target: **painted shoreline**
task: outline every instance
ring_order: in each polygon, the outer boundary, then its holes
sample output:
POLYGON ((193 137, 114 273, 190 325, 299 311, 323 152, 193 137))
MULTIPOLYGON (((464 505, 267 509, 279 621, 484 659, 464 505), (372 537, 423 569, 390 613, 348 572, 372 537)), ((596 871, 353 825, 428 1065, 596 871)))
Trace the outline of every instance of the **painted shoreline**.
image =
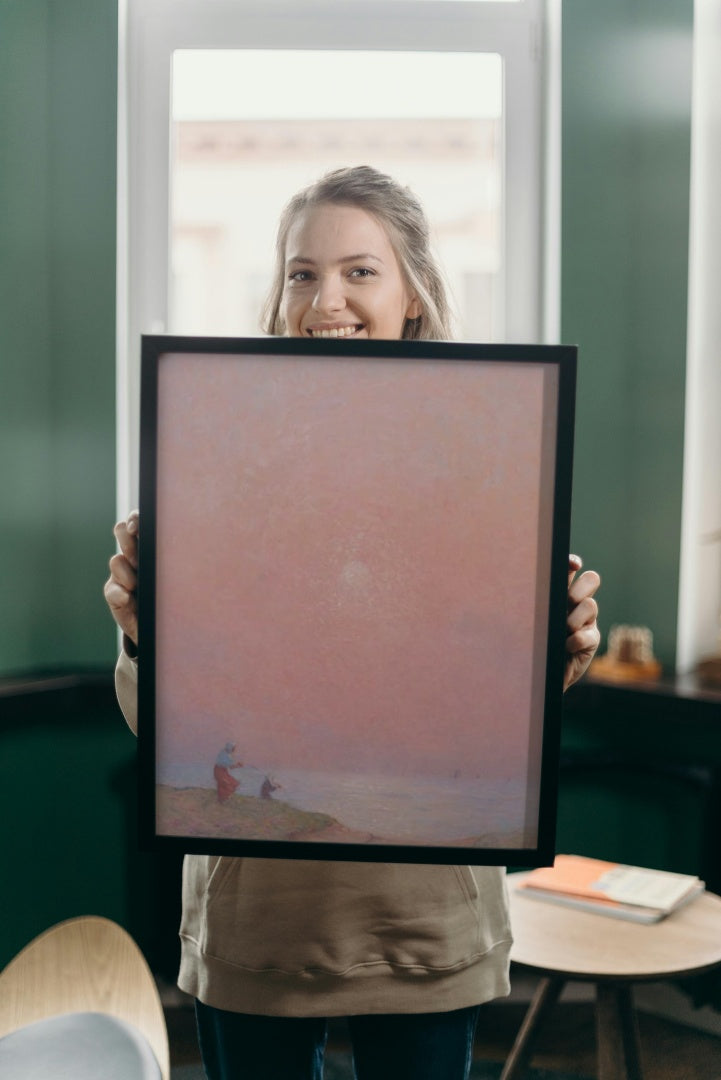
MULTIPOLYGON (((276 798, 269 799, 235 795, 220 803, 214 790, 196 787, 178 788, 167 785, 156 785, 157 829, 159 834, 169 836, 276 841, 291 841, 360 844, 395 844, 408 847, 408 839, 382 836, 345 826, 330 815, 298 809, 276 798)), ((523 837, 505 834, 454 838, 443 844, 436 840, 418 838, 417 845, 477 848, 523 848, 523 837)))

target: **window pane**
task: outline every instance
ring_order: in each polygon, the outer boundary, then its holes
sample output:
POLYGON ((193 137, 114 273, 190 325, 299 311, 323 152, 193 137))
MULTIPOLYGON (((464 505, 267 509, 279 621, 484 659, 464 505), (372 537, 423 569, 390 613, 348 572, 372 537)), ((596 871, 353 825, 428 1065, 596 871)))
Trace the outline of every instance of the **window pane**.
MULTIPOLYGON (((525 0, 460 0, 460 2, 479 3, 489 3, 493 2, 498 3, 521 3, 525 0)), ((390 0, 390 2, 409 2, 407 3, 415 2, 415 0, 390 0)), ((353 3, 358 1, 356 0, 343 0, 343 2, 353 3)), ((449 2, 458 2, 458 0, 449 0, 449 2)), ((445 0, 441 0, 441 2, 445 2, 445 0)))
POLYGON ((174 53, 171 207, 170 331, 175 333, 258 334, 259 315, 271 275, 275 229, 282 208, 293 193, 325 172, 346 165, 371 164, 409 185, 423 201, 431 221, 436 252, 445 269, 458 319, 458 337, 489 341, 499 337, 502 260, 502 60, 495 54, 308 51, 185 51, 174 53))

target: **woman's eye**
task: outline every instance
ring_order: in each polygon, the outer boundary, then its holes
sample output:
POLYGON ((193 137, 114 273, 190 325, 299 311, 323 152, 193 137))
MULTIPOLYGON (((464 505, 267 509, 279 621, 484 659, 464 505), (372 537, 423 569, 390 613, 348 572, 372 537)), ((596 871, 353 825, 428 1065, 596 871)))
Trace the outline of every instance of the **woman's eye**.
POLYGON ((311 280, 311 273, 307 270, 300 270, 289 273, 289 281, 300 283, 304 283, 311 280))
POLYGON ((351 270, 350 275, 351 277, 360 278, 365 278, 369 277, 374 276, 374 271, 367 267, 358 267, 351 270))

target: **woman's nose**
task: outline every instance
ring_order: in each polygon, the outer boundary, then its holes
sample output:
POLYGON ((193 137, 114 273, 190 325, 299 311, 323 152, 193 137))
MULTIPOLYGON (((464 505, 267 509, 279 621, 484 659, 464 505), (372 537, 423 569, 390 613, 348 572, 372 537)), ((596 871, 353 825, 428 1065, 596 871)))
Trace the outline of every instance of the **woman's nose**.
POLYGON ((313 304, 314 309, 320 313, 325 314, 340 311, 345 305, 345 298, 341 280, 335 275, 327 275, 319 278, 313 304))

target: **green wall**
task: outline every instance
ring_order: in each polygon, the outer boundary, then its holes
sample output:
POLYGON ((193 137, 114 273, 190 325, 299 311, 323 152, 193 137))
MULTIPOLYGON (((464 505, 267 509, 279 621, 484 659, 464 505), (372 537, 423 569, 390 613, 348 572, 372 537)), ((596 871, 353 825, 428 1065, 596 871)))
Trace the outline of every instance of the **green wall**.
MULTIPOLYGON (((33 668, 104 665, 112 661, 116 640, 101 597, 114 515, 114 385, 117 0, 0 0, 0 252, 0 355, 2 393, 0 397, 0 558, 4 573, 0 627, 0 675, 33 668)), ((674 660, 681 496, 688 219, 692 0, 567 0, 563 9, 563 74, 562 339, 580 344, 580 358, 573 544, 603 575, 602 628, 617 622, 647 623, 654 631, 658 656, 669 666, 674 660)))
POLYGON ((0 564, 3 568, 0 632, 0 675, 56 667, 84 668, 112 663, 116 637, 102 600, 102 584, 113 545, 111 529, 114 518, 115 212, 117 27, 117 0, 0 0, 0 462, 0 564))
POLYGON ((0 818, 2 822, 3 890, 0 906, 0 969, 36 935, 59 921, 86 913, 109 917, 126 927, 141 947, 154 970, 173 980, 177 972, 180 901, 180 857, 174 853, 159 855, 139 851, 137 816, 138 797, 137 742, 119 715, 111 673, 68 677, 13 688, 7 683, 0 688, 0 818))
POLYGON ((128 927, 143 943, 152 945, 139 904, 152 904, 155 861, 138 855, 133 822, 135 799, 135 741, 119 717, 110 675, 117 639, 102 596, 115 512, 115 224, 117 0, 0 0, 0 567, 0 677, 23 672, 31 676, 50 669, 102 669, 103 682, 55 692, 36 682, 20 689, 0 684, 0 817, 3 822, 4 885, 0 934, 0 967, 37 933, 63 918, 88 913, 104 914, 128 927))
POLYGON ((675 657, 683 444, 690 147, 692 0, 568 0, 563 6, 562 341, 579 344, 579 376, 572 544, 604 578, 600 595, 602 631, 619 622, 648 625, 653 630, 657 657, 672 668, 675 657))

